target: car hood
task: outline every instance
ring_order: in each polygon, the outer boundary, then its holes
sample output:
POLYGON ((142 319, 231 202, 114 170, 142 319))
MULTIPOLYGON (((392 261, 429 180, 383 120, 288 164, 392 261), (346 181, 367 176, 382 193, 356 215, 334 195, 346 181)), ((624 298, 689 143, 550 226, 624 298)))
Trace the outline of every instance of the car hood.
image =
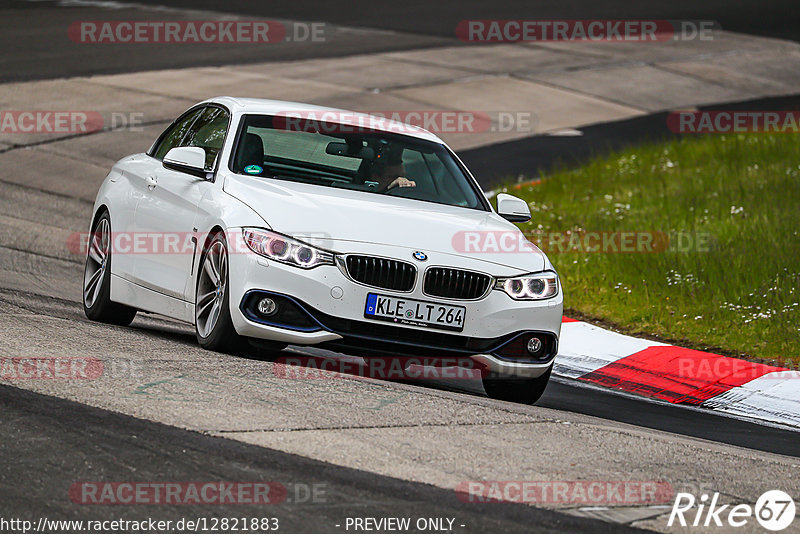
POLYGON ((273 230, 340 253, 349 252, 353 247, 348 243, 364 243, 407 248, 428 253, 435 252, 488 262, 527 272, 542 271, 548 263, 544 254, 537 248, 526 241, 517 227, 493 213, 370 193, 263 178, 228 175, 224 183, 224 191, 247 205, 261 216, 273 230))

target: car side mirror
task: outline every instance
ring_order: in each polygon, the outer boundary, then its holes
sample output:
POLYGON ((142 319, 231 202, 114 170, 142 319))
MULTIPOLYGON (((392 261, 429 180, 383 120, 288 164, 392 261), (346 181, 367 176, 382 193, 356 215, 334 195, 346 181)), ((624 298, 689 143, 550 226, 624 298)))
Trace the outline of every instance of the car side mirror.
POLYGON ((496 195, 497 213, 506 220, 517 223, 522 222, 526 222, 531 219, 531 215, 529 207, 526 201, 508 194, 500 193, 496 195))
POLYGON ((200 147, 176 147, 169 150, 163 159, 163 166, 166 168, 189 174, 205 179, 207 172, 205 168, 206 154, 204 149, 200 147))

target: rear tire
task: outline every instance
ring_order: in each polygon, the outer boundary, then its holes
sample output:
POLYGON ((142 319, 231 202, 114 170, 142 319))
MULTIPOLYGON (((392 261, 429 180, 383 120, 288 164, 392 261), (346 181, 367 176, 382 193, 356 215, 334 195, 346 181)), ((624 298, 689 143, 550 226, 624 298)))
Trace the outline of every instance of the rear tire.
POLYGON ((539 400, 543 394, 549 381, 552 369, 552 364, 544 374, 536 378, 528 378, 512 377, 491 373, 482 379, 484 389, 488 396, 494 399, 502 400, 524 404, 533 404, 539 400))
POLYGON ((213 236, 202 256, 198 270, 195 304, 195 328, 198 342, 204 349, 228 353, 241 351, 246 347, 245 338, 239 336, 234 327, 230 315, 228 259, 227 243, 223 233, 219 232, 213 236))
POLYGON ((130 324, 136 316, 137 310, 110 300, 112 245, 110 214, 104 210, 92 229, 88 244, 83 286, 83 306, 86 317, 91 320, 115 325, 126 326, 130 324))

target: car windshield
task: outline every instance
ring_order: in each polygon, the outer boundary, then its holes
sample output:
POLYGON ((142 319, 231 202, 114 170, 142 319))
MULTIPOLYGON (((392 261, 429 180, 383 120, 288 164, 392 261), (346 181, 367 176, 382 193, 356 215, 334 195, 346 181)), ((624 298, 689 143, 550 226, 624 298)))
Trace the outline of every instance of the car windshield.
POLYGON ((338 124, 293 120, 278 116, 245 115, 230 167, 233 172, 252 176, 312 184, 326 187, 350 189, 367 193, 397 196, 423 201, 475 209, 486 210, 485 204, 465 172, 449 151, 441 144, 403 135, 338 124))

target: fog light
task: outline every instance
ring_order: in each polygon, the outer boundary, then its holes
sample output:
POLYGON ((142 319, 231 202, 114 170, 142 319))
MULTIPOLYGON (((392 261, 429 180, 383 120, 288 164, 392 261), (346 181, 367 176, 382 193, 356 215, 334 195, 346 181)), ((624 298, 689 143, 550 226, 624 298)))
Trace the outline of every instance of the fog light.
POLYGON ((270 316, 275 314, 277 310, 277 305, 275 301, 270 298, 266 297, 258 301, 257 307, 258 313, 264 316, 270 316))
POLYGON ((531 337, 527 343, 527 351, 531 354, 536 354, 540 352, 542 348, 542 341, 537 337, 531 337))

